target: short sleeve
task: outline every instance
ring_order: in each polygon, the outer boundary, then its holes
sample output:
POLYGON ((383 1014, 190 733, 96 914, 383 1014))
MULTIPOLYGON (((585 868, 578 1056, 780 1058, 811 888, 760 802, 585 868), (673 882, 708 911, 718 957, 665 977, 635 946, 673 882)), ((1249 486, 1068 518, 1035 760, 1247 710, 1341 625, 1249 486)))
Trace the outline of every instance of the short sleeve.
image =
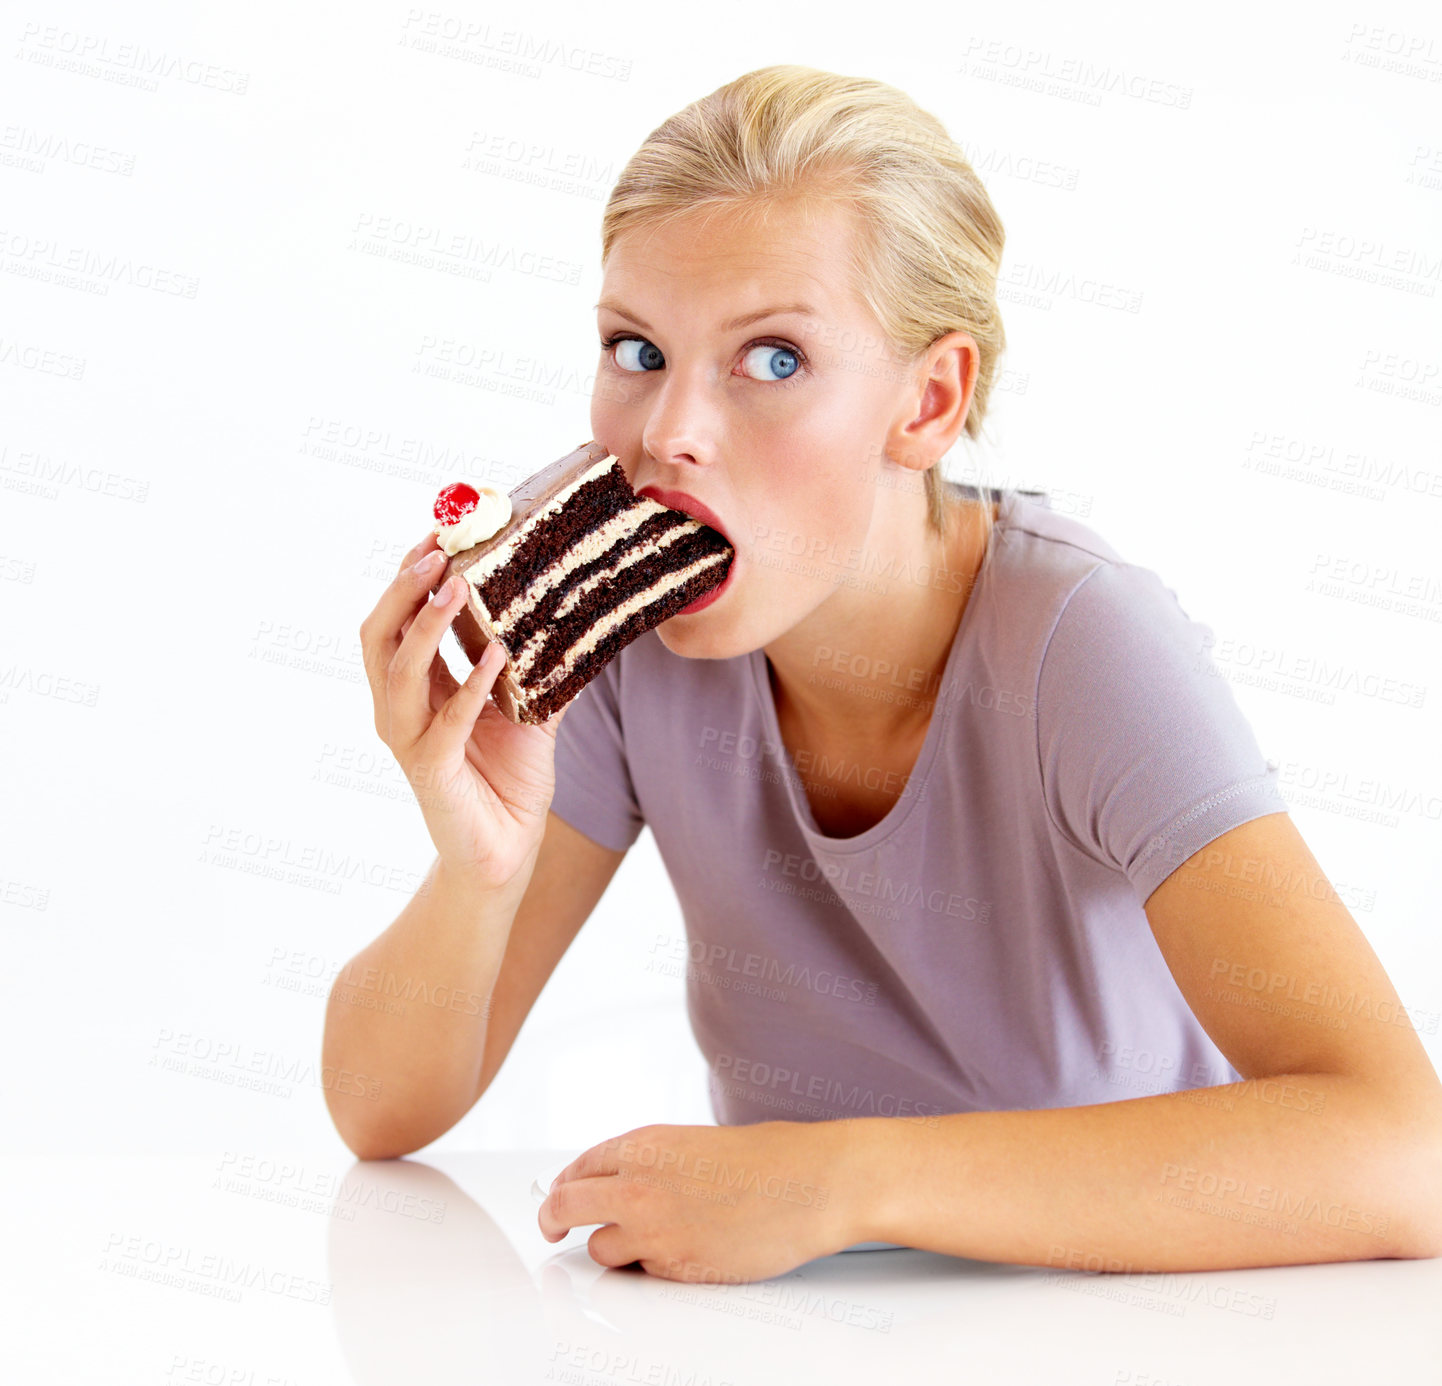
POLYGON ((550 809, 574 828, 601 845, 617 851, 629 849, 645 826, 629 770, 620 711, 621 656, 616 656, 577 694, 563 715, 556 734, 555 761, 556 790, 550 809))
POLYGON ((1258 817, 1289 809, 1277 785, 1278 766, 1264 757, 1227 681, 1219 675, 1209 655, 1211 628, 1192 620, 1154 571, 1135 565, 1104 561, 1078 585, 1060 613, 1041 660, 1036 699, 1038 749, 1044 798, 1055 825, 1080 851, 1125 873, 1142 903, 1180 863, 1230 829, 1258 817))

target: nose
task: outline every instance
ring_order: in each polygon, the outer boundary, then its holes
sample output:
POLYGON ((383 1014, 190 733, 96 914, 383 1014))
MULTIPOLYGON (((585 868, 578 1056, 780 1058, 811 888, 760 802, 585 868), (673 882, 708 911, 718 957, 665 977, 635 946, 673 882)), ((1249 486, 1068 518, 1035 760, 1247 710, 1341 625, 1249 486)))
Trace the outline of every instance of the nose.
POLYGON ((708 465, 716 455, 716 441, 719 436, 719 406, 713 392, 714 386, 700 367, 688 374, 668 366, 659 389, 653 394, 641 439, 644 454, 660 465, 708 465))

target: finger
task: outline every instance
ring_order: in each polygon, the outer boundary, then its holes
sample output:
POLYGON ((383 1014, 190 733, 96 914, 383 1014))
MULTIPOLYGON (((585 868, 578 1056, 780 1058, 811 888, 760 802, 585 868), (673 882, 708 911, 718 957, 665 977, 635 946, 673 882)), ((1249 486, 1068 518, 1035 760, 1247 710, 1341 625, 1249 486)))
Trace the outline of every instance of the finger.
POLYGON ((439 644, 459 608, 468 585, 463 577, 453 577, 415 612, 414 618, 391 658, 386 670, 385 693, 389 715, 392 750, 410 750, 431 726, 429 687, 433 662, 439 658, 439 644))
POLYGON ((430 529, 426 533, 425 537, 414 546, 403 558, 397 570, 397 577, 403 574, 405 570, 424 557, 431 551, 439 549, 439 539, 434 529, 430 529))
POLYGON ((432 664, 430 672, 431 683, 430 696, 432 712, 438 712, 448 698, 452 696, 460 687, 443 658, 437 658, 432 664))
POLYGON ((467 677, 442 704, 435 715, 428 733, 430 753, 437 761, 443 762, 460 755, 485 704, 501 668, 500 646, 493 642, 488 644, 481 658, 467 677))
POLYGON ((552 1183, 552 1190, 563 1181, 572 1179, 603 1174, 613 1174, 619 1171, 617 1156, 622 1141, 635 1134, 627 1132, 627 1136, 611 1138, 588 1149, 563 1168, 552 1183))
POLYGON ((360 628, 366 673, 379 709, 383 707, 388 668, 403 638, 403 628, 417 613, 444 570, 444 553, 434 548, 430 554, 423 555, 423 562, 406 567, 384 590, 360 628))
POLYGON ((549 1241, 559 1240, 575 1227, 616 1221, 619 1211, 618 1197, 621 1181, 613 1176, 599 1176, 565 1180, 553 1189, 538 1211, 538 1226, 549 1241))
POLYGON ((593 1260, 602 1265, 615 1268, 632 1264, 639 1259, 639 1249, 630 1235, 619 1224, 610 1224, 597 1229, 588 1239, 588 1250, 593 1260))

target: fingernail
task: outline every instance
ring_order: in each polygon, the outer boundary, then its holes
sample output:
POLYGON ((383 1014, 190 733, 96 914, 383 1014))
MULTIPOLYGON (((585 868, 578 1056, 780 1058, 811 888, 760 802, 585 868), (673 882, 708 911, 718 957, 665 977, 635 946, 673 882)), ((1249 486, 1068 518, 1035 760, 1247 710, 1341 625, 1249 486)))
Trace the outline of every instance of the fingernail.
POLYGON ((436 549, 419 559, 414 566, 418 572, 427 572, 433 570, 437 565, 438 560, 444 557, 443 551, 436 549))
POLYGON ((443 583, 432 596, 431 601, 432 606, 441 607, 448 603, 454 593, 456 580, 452 578, 443 583))

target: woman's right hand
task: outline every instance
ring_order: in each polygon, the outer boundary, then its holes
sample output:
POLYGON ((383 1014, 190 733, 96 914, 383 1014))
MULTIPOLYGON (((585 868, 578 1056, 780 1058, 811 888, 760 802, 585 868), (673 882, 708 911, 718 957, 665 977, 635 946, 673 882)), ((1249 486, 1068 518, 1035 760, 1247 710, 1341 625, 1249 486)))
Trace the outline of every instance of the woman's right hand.
POLYGON ((540 725, 513 724, 488 696, 501 667, 500 648, 493 642, 463 683, 457 684, 439 653, 440 641, 460 607, 467 583, 463 577, 451 578, 449 598, 438 605, 429 597, 446 564, 433 530, 403 559, 401 568, 360 627, 365 669, 373 693, 376 731, 392 752, 415 792, 442 865, 484 890, 509 885, 539 847, 553 794, 555 737, 566 707, 540 725))

